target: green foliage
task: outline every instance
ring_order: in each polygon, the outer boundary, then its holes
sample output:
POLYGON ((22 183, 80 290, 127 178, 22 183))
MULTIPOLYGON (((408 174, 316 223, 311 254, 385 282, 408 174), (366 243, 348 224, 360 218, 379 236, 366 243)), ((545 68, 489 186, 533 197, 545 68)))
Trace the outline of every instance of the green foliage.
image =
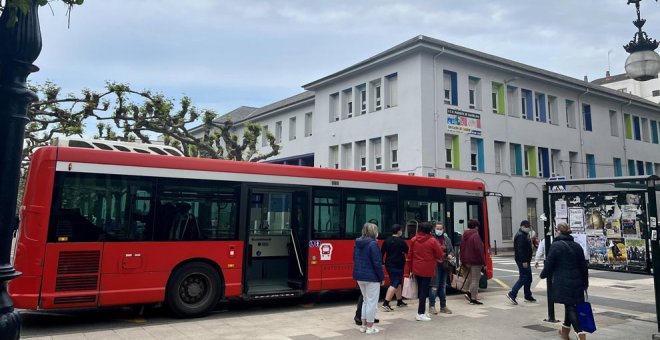
POLYGON ((74 6, 83 4, 85 0, 5 0, 4 2, 0 0, 0 14, 7 15, 10 17, 7 21, 7 27, 12 27, 17 21, 19 17, 19 14, 24 15, 29 12, 33 1, 39 6, 46 6, 53 2, 61 2, 68 6, 67 14, 70 21, 70 15, 74 6))
POLYGON ((257 162, 279 154, 280 148, 272 134, 268 132, 266 136, 270 149, 269 153, 261 154, 257 152, 257 143, 261 134, 260 126, 252 123, 245 124, 241 142, 235 133, 236 128, 231 120, 216 122, 217 113, 211 110, 200 110, 194 106, 191 99, 186 96, 177 101, 149 90, 137 91, 124 83, 108 82, 102 92, 82 89, 79 95, 70 94, 62 95, 61 88, 51 81, 41 84, 29 86, 40 98, 29 106, 28 114, 30 121, 25 132, 24 165, 27 165, 29 155, 38 147, 48 145, 53 138, 59 136, 83 136, 85 125, 96 126, 94 138, 149 143, 154 135, 162 135, 164 144, 178 148, 185 156, 257 162), (191 133, 189 126, 197 123, 201 117, 201 132, 191 133))

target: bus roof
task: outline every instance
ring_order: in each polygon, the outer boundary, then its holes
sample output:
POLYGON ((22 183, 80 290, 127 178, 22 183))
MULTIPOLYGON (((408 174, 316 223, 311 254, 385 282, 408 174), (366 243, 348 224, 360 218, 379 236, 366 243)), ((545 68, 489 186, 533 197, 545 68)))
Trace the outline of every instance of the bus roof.
POLYGON ((483 182, 416 176, 347 170, 342 170, 286 165, 197 158, 172 157, 156 155, 87 149, 67 147, 49 146, 41 148, 35 152, 33 160, 44 157, 54 161, 140 167, 169 169, 223 172, 266 175, 353 181, 447 188, 485 191, 483 182))

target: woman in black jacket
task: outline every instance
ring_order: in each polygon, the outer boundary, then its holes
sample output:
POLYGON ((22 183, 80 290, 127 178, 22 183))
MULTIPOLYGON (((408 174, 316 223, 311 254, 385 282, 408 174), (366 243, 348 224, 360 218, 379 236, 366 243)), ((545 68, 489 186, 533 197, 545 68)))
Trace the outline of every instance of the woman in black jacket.
POLYGON ((565 223, 561 223, 556 227, 560 234, 555 239, 546 258, 544 268, 540 275, 541 279, 551 277, 552 281, 552 290, 553 302, 565 304, 565 316, 562 328, 559 332, 563 339, 569 339, 570 328, 572 325, 580 340, 586 339, 586 333, 583 332, 577 318, 576 305, 583 302, 585 291, 588 287, 588 265, 584 257, 583 248, 572 239, 570 227, 565 223))

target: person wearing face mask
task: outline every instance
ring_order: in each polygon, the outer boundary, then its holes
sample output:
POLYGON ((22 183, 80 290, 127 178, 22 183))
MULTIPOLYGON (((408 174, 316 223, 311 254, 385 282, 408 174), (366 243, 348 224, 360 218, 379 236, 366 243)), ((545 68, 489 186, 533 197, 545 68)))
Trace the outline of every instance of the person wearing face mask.
POLYGON ((419 224, 419 230, 412 240, 408 255, 411 260, 410 265, 410 272, 414 275, 418 288, 418 296, 419 300, 418 309, 416 317, 416 321, 430 321, 431 319, 426 310, 426 301, 429 290, 429 285, 431 280, 435 275, 437 261, 444 259, 445 256, 439 244, 430 234, 433 229, 433 224, 426 222, 419 224))
POLYGON ((435 307, 436 296, 438 296, 440 301, 440 313, 452 314, 452 312, 446 305, 446 289, 447 279, 451 267, 449 263, 453 258, 453 247, 450 239, 445 232, 443 223, 438 223, 435 225, 434 236, 446 256, 443 259, 437 263, 436 273, 434 277, 431 281, 431 285, 429 293, 429 312, 435 314, 439 314, 435 307))
POLYGON ((531 287, 532 279, 531 262, 533 254, 532 245, 530 237, 531 226, 529 221, 523 220, 520 225, 520 229, 514 238, 514 246, 515 260, 519 270, 519 278, 510 291, 505 295, 514 306, 518 304, 516 299, 520 288, 524 288, 524 302, 536 302, 536 299, 532 296, 531 287))

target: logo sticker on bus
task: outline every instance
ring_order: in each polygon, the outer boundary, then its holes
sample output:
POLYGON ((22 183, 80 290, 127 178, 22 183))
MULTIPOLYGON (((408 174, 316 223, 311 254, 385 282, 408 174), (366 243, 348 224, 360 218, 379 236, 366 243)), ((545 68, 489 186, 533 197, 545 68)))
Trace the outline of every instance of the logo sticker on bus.
POLYGON ((320 260, 324 261, 331 260, 332 252, 333 248, 332 244, 328 243, 322 243, 324 244, 320 244, 320 260))

